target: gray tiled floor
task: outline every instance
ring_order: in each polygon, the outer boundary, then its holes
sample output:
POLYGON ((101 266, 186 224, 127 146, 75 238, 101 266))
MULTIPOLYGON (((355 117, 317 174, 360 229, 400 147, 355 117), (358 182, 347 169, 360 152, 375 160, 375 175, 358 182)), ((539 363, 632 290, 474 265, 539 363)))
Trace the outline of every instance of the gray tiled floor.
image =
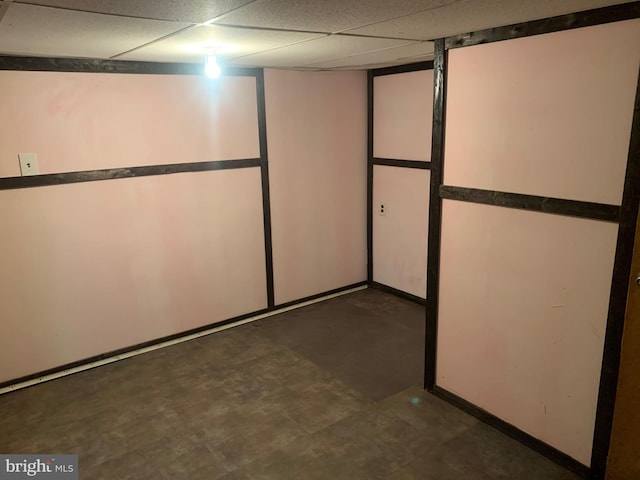
POLYGON ((40 385, 0 397, 0 453, 79 453, 81 479, 218 479, 222 480, 287 479, 440 479, 576 479, 555 464, 421 389, 425 308, 376 290, 366 290, 40 385))

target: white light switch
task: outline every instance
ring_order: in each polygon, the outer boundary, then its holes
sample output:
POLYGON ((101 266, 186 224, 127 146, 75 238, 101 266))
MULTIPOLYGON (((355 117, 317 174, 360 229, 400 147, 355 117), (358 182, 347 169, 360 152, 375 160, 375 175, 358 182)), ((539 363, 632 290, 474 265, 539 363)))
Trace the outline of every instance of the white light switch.
POLYGON ((21 176, 30 176, 39 174, 39 169, 38 165, 37 156, 35 153, 19 153, 19 159, 21 171, 21 176))

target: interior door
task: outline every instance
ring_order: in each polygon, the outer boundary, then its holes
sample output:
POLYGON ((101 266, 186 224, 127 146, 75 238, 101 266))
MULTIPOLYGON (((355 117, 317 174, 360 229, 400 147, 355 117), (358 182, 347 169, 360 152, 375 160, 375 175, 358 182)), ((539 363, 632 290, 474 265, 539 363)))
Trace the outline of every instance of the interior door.
POLYGON ((640 378, 637 374, 637 369, 640 364, 640 218, 639 220, 635 240, 634 255, 625 322, 618 387, 607 475, 607 480, 628 480, 640 478, 640 457, 637 453, 637 440, 640 436, 640 411, 637 407, 637 403, 640 396, 640 378))

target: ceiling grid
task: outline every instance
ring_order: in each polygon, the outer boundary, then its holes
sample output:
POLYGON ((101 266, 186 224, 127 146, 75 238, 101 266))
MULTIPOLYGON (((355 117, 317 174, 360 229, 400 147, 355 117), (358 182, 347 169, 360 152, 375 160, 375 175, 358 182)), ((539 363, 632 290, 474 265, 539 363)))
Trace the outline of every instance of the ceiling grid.
POLYGON ((52 57, 94 58, 162 62, 183 62, 202 63, 206 54, 215 53, 223 64, 240 66, 311 69, 365 69, 433 59, 433 39, 462 33, 628 2, 617 0, 538 0, 534 2, 526 0, 325 0, 215 0, 141 0, 137 1, 109 0, 0 0, 0 54, 52 57))

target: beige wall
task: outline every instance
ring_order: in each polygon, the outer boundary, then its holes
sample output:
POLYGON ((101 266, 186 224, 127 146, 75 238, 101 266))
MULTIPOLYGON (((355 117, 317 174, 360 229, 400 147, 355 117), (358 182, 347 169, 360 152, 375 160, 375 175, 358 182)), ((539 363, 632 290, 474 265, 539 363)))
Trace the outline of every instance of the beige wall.
MULTIPOLYGON (((590 462, 598 387, 617 230, 617 224, 445 200, 443 208, 443 219, 437 367, 437 383, 585 464, 590 462)), ((449 60, 444 184, 615 204, 620 205, 640 58, 640 21, 636 20, 451 50, 449 60)))
POLYGON ((450 51, 448 75, 445 184, 613 204, 621 203, 640 52, 640 20, 628 21, 457 49, 450 51))
POLYGON ((41 174, 109 168, 259 157, 255 77, 226 77, 215 83, 198 76, 164 75, 63 73, 55 72, 23 72, 1 71, 0 85, 4 93, 0 116, 0 177, 20 176, 17 153, 37 152, 41 174))
MULTIPOLYGON (((191 173, 0 191, 0 257, 3 267, 0 271, 0 382, 265 308, 267 303, 260 168, 191 173)), ((17 153, 37 152, 42 173, 259 156, 255 78, 225 78, 217 86, 198 77, 62 73, 0 72, 0 86, 5 95, 0 115, 0 175, 19 176, 17 153)))
POLYGON ((427 240, 429 205, 429 193, 430 171, 375 165, 373 180, 374 184, 373 191, 373 280, 419 297, 426 299, 427 240), (380 215, 379 209, 381 204, 385 205, 385 215, 380 215))
POLYGON ((584 463, 589 465, 611 280, 616 242, 617 224, 452 201, 445 201, 443 208, 442 251, 437 368, 437 384, 453 392, 584 463))
POLYGON ((384 158, 429 161, 431 156, 432 113, 433 107, 433 70, 422 70, 420 71, 374 77, 374 157, 384 158))
POLYGON ((278 70, 265 70, 268 145, 269 151, 275 294, 276 304, 286 302, 366 280, 366 72, 302 72, 278 70))
MULTIPOLYGON (((246 169, 158 176, 7 191, 0 192, 0 217, 3 221, 0 255, 5 266, 0 274, 0 317, 5 334, 0 339, 0 382, 267 307, 261 179, 259 167, 246 169)), ((214 82, 198 77, 181 76, 0 72, 0 86, 7 96, 0 114, 0 176, 19 176, 17 153, 36 152, 42 174, 121 167, 259 157, 255 78, 230 77, 214 82)), ((281 303, 366 280, 366 77, 364 72, 313 73, 266 71, 266 84, 276 302, 281 303)))
POLYGON ((0 382, 99 354, 205 325, 266 307, 266 295, 260 173, 258 168, 138 178, 6 191, 0 192, 0 214, 3 224, 0 246, 3 267, 0 271, 0 316, 3 334, 0 338, 0 382))
MULTIPOLYGON (((427 239, 430 171, 377 165, 374 169, 373 180, 373 280, 380 283, 422 298, 426 297, 427 239), (380 216, 380 204, 385 204, 385 216, 380 216)), ((433 103, 433 70, 420 71, 379 76, 374 77, 374 125, 373 136, 375 157, 405 160, 429 161, 431 154, 432 115, 433 103)))

